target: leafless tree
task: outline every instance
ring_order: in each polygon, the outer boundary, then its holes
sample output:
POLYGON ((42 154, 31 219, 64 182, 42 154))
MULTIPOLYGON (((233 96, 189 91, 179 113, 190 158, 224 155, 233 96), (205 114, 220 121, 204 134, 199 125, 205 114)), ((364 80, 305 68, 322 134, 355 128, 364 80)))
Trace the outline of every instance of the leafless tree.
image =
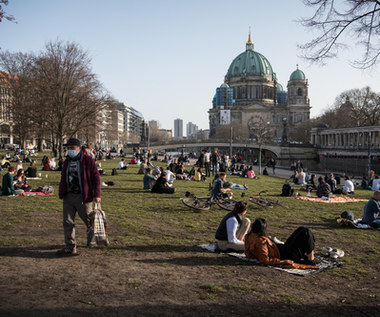
POLYGON ((363 57, 352 62, 355 67, 366 69, 375 65, 379 59, 380 53, 380 0, 346 0, 342 1, 328 0, 302 0, 306 6, 316 8, 313 17, 300 19, 299 22, 307 28, 318 31, 318 35, 309 42, 299 47, 303 50, 303 57, 312 62, 317 62, 324 63, 327 59, 335 57, 338 55, 340 49, 347 47, 345 43, 345 37, 353 38, 357 40, 356 45, 363 47, 363 57))
POLYGON ((380 94, 373 92, 368 86, 361 89, 351 89, 340 94, 337 98, 332 108, 324 112, 317 120, 326 124, 331 128, 355 127, 376 125, 380 124, 380 94))
POLYGON ((18 139, 22 148, 25 148, 25 141, 35 136, 33 128, 34 123, 32 113, 35 106, 35 100, 33 97, 33 78, 31 72, 31 66, 34 58, 31 54, 13 53, 7 51, 0 53, 0 68, 7 72, 7 84, 11 91, 11 100, 9 108, 7 110, 11 119, 13 132, 18 139))
POLYGON ((36 90, 39 94, 39 110, 54 137, 54 142, 55 143, 61 156, 64 138, 70 138, 82 132, 96 124, 96 116, 105 104, 106 100, 102 86, 90 69, 90 59, 87 53, 82 50, 77 43, 56 41, 48 43, 45 48, 37 58, 35 64, 36 90))
POLYGON ((2 20, 4 19, 14 22, 15 20, 15 18, 11 15, 9 15, 5 12, 4 7, 7 6, 9 1, 7 0, 0 0, 0 22, 4 21, 2 20))
POLYGON ((259 148, 259 159, 258 157, 259 165, 259 174, 261 174, 262 166, 262 146, 266 141, 270 139, 272 135, 271 131, 270 122, 265 121, 262 117, 258 117, 254 118, 253 117, 248 121, 248 126, 250 137, 256 140, 254 141, 258 144, 259 148))

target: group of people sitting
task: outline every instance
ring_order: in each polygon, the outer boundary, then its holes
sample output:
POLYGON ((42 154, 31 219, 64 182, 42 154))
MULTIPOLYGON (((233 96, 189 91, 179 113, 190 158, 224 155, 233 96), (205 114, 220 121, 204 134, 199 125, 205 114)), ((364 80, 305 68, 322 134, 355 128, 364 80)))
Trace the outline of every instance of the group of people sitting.
POLYGON ((231 167, 229 175, 236 175, 245 178, 249 178, 253 179, 257 178, 253 169, 253 166, 246 165, 242 164, 239 166, 237 166, 236 164, 231 167))
POLYGON ((3 175, 1 191, 2 191, 2 195, 14 195, 17 193, 19 193, 31 190, 31 186, 27 183, 27 178, 23 169, 18 169, 14 166, 10 166, 9 168, 8 166, 8 172, 4 175, 3 175))
POLYGON ((315 239, 314 235, 310 229, 305 227, 300 227, 294 231, 284 243, 275 238, 273 240, 267 233, 267 223, 265 219, 261 218, 257 218, 252 225, 250 219, 245 216, 247 212, 247 202, 240 201, 235 204, 234 210, 225 215, 217 228, 215 236, 218 248, 223 251, 244 251, 247 258, 251 258, 258 259, 262 265, 266 265, 277 266, 285 268, 310 269, 318 269, 314 257, 315 239))

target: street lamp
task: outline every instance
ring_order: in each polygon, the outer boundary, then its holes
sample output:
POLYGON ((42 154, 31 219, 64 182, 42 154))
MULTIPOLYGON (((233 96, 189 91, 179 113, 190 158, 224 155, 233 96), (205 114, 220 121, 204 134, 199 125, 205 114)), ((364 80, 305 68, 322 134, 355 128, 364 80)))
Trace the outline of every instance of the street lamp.
POLYGON ((282 138, 281 142, 283 145, 287 144, 288 140, 287 139, 287 118, 285 117, 283 117, 283 127, 282 138))

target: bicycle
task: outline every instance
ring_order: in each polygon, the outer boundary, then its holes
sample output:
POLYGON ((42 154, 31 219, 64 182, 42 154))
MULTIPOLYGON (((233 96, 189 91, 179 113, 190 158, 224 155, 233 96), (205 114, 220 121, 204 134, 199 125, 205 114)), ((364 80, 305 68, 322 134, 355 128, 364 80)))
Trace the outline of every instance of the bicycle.
POLYGON ((234 208, 237 201, 230 198, 231 197, 225 198, 217 198, 213 197, 211 193, 207 196, 197 196, 192 193, 188 192, 186 192, 186 196, 185 198, 181 198, 182 203, 186 206, 193 209, 200 210, 209 210, 213 204, 216 204, 221 208, 228 211, 232 211, 234 208))
MULTIPOLYGON (((258 196, 251 196, 249 197, 249 201, 261 207, 268 208, 273 208, 274 205, 276 205, 280 206, 284 208, 288 208, 288 207, 278 202, 278 199, 277 201, 271 200, 267 198, 261 196, 261 194, 266 193, 268 192, 266 191, 262 191, 260 192, 259 192, 258 196)), ((245 196, 243 192, 242 195, 243 198, 245 196)))

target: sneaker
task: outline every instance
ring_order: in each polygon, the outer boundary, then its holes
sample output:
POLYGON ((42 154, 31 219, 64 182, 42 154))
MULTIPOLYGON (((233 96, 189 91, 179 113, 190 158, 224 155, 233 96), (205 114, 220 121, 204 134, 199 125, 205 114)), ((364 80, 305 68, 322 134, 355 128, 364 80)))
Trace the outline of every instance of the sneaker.
POLYGON ((332 251, 332 248, 330 247, 323 247, 322 250, 322 254, 326 256, 329 256, 331 251, 332 251))
POLYGON ((333 249, 330 253, 330 257, 335 259, 340 258, 342 258, 344 255, 344 251, 339 249, 333 249))
POLYGON ((56 252, 57 255, 62 256, 73 256, 78 255, 76 247, 71 248, 69 247, 65 247, 61 249, 56 252))
POLYGON ((104 182, 102 182, 101 185, 104 186, 109 186, 104 182))
POLYGON ((242 185, 244 186, 245 190, 248 190, 248 186, 246 184, 242 185))

